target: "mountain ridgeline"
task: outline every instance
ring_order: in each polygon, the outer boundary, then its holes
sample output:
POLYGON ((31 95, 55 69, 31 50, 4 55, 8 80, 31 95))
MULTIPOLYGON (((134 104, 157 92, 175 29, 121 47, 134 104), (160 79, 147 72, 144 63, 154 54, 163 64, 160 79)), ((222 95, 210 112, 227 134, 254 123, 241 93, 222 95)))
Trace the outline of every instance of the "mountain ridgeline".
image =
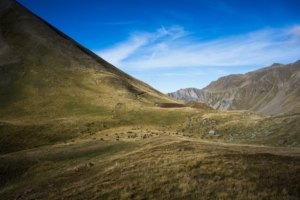
POLYGON ((181 89, 175 92, 166 94, 173 98, 184 102, 193 101, 199 101, 204 102, 211 106, 212 108, 220 110, 251 110, 261 112, 265 114, 277 114, 292 111, 298 111, 300 104, 300 60, 294 63, 285 65, 281 64, 274 64, 269 67, 264 68, 244 74, 231 75, 220 78, 216 81, 211 82, 208 86, 200 90, 200 89, 193 88, 181 89))

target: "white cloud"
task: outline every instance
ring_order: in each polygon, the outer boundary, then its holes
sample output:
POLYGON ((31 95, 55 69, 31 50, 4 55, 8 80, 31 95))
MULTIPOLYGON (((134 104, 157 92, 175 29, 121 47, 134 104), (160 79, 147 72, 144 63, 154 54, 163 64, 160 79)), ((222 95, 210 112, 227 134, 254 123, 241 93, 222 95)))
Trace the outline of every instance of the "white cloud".
POLYGON ((289 30, 289 33, 292 37, 292 41, 291 39, 292 44, 296 44, 300 42, 300 26, 295 26, 289 30))
POLYGON ((267 66, 275 62, 282 62, 280 63, 292 62, 300 59, 300 26, 278 29, 266 29, 241 35, 235 35, 230 37, 226 37, 208 41, 196 40, 195 35, 191 35, 189 32, 185 31, 183 27, 177 26, 167 28, 163 26, 152 33, 146 32, 138 32, 133 34, 125 41, 111 48, 96 52, 100 56, 111 63, 122 69, 141 69, 164 68, 185 67, 232 66, 255 65, 267 66))
MULTIPOLYGON (((172 72, 166 73, 159 73, 151 74, 153 73, 143 74, 138 74, 135 76, 142 76, 147 77, 145 76, 151 77, 155 76, 156 77, 160 76, 177 77, 191 77, 203 75, 206 73, 197 71, 195 72, 188 72, 184 73, 180 72, 176 73, 172 72)), ((224 74, 224 73, 225 72, 221 73, 224 74)))
POLYGON ((136 34, 131 36, 127 41, 120 43, 113 47, 102 51, 96 52, 99 55, 111 63, 118 66, 118 65, 122 65, 121 61, 127 58, 132 54, 138 49, 142 46, 148 42, 149 38, 149 34, 145 33, 143 34, 136 34))

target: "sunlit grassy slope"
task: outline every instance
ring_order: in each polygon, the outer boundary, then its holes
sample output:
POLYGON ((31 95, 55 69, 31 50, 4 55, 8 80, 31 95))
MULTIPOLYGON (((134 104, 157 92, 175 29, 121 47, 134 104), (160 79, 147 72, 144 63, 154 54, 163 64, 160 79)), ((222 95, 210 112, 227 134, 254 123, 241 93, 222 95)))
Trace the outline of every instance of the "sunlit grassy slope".
POLYGON ((106 110, 112 108, 120 101, 131 101, 138 100, 139 104, 153 104, 154 101, 162 100, 172 102, 171 100, 149 86, 119 70, 91 52, 75 42, 53 27, 42 21, 16 3, 12 3, 10 7, 1 10, 1 42, 6 46, 2 53, 6 54, 10 53, 15 59, 8 64, 5 59, 5 56, 1 57, 1 88, 0 101, 1 110, 0 117, 7 119, 17 119, 34 118, 38 120, 61 117, 77 116, 87 114, 105 115, 106 110), (145 101, 139 102, 138 96, 145 95, 145 101))
POLYGON ((0 199, 283 199, 300 199, 299 177, 300 114, 296 112, 273 116, 269 116, 250 111, 216 111, 202 103, 196 102, 181 104, 111 65, 13 1, 5 0, 0 5, 0 43, 2 47, 0 58, 0 199))
POLYGON ((12 0, 8 2, 1 5, 1 28, 0 41, 3 46, 0 59, 0 93, 1 151, 19 150, 30 147, 43 145, 72 138, 82 132, 87 122, 95 120, 99 125, 97 132, 106 123, 111 127, 121 122, 112 118, 114 109, 121 106, 128 111, 143 106, 154 107, 156 102, 174 102, 174 101, 142 82, 119 70, 68 37, 55 28, 40 19, 12 0))

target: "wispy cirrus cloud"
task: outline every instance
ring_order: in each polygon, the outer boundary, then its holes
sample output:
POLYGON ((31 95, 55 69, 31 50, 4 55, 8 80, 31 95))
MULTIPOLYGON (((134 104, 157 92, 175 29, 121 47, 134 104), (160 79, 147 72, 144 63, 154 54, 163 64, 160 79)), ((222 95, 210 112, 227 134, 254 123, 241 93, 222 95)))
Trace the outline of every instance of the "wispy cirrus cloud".
POLYGON ((300 26, 295 26, 288 31, 288 32, 291 36, 291 42, 292 44, 296 44, 300 42, 300 26))
POLYGON ((136 32, 130 35, 128 39, 110 48, 105 49, 95 52, 100 56, 118 67, 122 69, 141 69, 186 67, 233 66, 257 65, 266 66, 275 62, 292 62, 300 59, 300 25, 296 25, 292 27, 277 29, 268 28, 261 30, 243 34, 226 37, 205 41, 198 39, 195 34, 192 34, 180 26, 167 27, 162 27, 153 32, 136 32))
POLYGON ((136 76, 142 76, 157 77, 161 76, 176 77, 193 77, 207 74, 205 72, 197 71, 191 71, 189 72, 184 72, 186 73, 180 72, 172 72, 156 73, 151 73, 139 74, 136 76))
POLYGON ((165 43, 167 37, 167 41, 174 41, 187 34, 182 28, 177 26, 167 29, 163 26, 155 31, 157 32, 152 33, 146 32, 136 32, 131 34, 129 38, 125 41, 118 44, 110 48, 99 51, 96 51, 96 53, 111 63, 119 67, 123 66, 127 62, 126 60, 134 57, 140 60, 144 58, 152 60, 154 59, 156 54, 160 52, 165 52, 168 47, 165 43))
POLYGON ((149 42, 149 40, 150 34, 146 34, 145 33, 141 34, 135 34, 130 37, 127 41, 120 43, 110 48, 96 53, 111 63, 115 65, 121 65, 122 60, 123 60, 133 55, 137 49, 149 42))

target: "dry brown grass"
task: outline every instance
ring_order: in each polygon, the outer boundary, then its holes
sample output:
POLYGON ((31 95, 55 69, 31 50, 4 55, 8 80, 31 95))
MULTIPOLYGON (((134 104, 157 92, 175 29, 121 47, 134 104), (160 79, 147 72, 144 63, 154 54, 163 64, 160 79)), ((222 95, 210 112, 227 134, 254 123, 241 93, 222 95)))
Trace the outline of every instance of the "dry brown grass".
MULTIPOLYGON (((219 144, 208 142, 181 139, 173 136, 163 135, 144 140, 140 139, 135 141, 98 143, 89 141, 82 141, 72 145, 58 148, 48 148, 47 156, 43 157, 47 149, 42 149, 40 153, 36 152, 35 156, 40 156, 43 161, 33 165, 22 173, 14 180, 23 181, 23 185, 14 186, 14 182, 9 182, 2 188, 0 195, 9 199, 20 197, 18 199, 103 199, 283 199, 300 199, 300 153, 298 149, 276 148, 219 144), (65 152, 61 159, 54 156, 65 152), (89 162, 93 163, 92 168, 84 165, 89 162), (25 182, 22 176, 28 178, 25 182), (37 179, 38 175, 45 176, 37 179), (88 149, 84 150, 89 145, 88 149)), ((16 157, 16 164, 20 161, 16 157)))

